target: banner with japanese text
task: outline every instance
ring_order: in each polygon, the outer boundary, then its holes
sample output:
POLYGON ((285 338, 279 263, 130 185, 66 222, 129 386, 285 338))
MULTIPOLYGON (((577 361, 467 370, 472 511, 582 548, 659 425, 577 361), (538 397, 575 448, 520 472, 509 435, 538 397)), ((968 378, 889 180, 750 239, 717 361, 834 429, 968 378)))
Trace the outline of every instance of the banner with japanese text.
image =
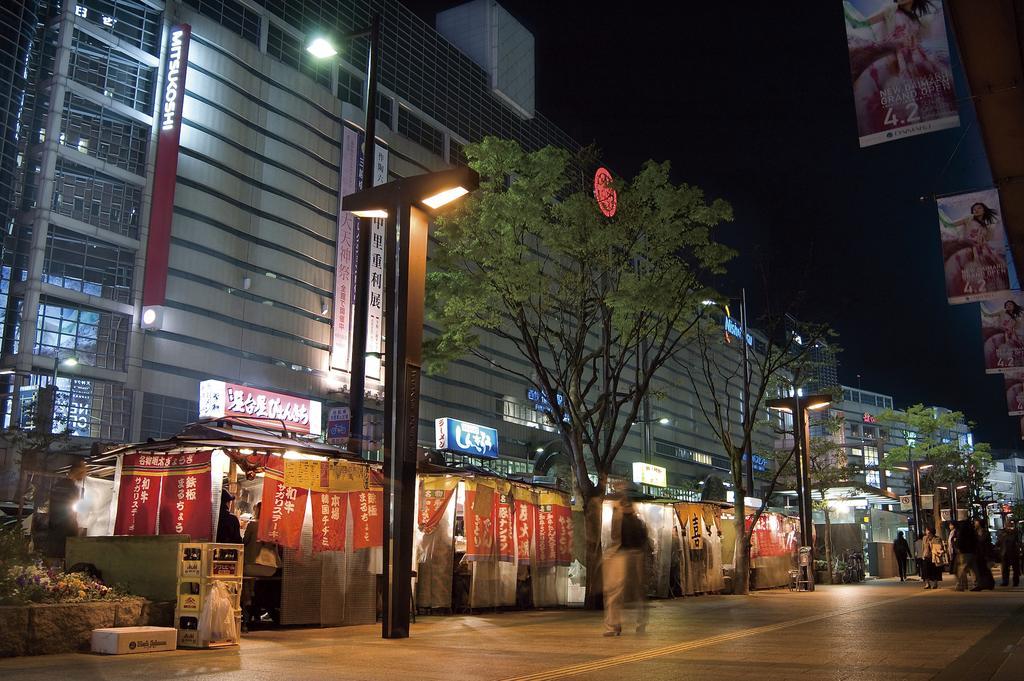
POLYGON ((164 466, 162 456, 157 462, 156 457, 146 454, 128 454, 123 456, 114 531, 114 535, 155 535, 157 528, 157 517, 164 466))
POLYGON ((513 491, 515 516, 516 549, 517 563, 524 565, 529 565, 531 561, 531 540, 535 536, 536 514, 535 494, 529 490, 514 486, 513 491))
POLYGON ((212 539, 211 460, 209 451, 165 456, 165 476, 162 487, 160 505, 160 534, 189 535, 193 541, 208 541, 212 539))
POLYGON ((537 520, 536 529, 536 563, 538 567, 550 567, 556 564, 558 553, 558 516, 560 512, 557 508, 561 503, 561 497, 557 493, 540 493, 536 516, 537 520))
POLYGON ((468 481, 465 484, 466 491, 465 496, 464 515, 466 539, 466 560, 492 561, 495 557, 494 498, 496 494, 496 489, 488 484, 468 481))
POLYGON ((949 43, 947 38, 943 0, 930 0, 926 2, 894 2, 890 0, 843 0, 850 67, 860 146, 863 147, 959 126, 958 107, 951 66, 949 43))
POLYGON ((1015 370, 1003 374, 1004 382, 1004 386, 1009 416, 1024 416, 1024 370, 1015 370))
POLYGON ((496 539, 497 556, 499 561, 508 562, 514 562, 516 557, 513 509, 513 501, 510 486, 506 484, 504 491, 499 490, 494 496, 493 514, 496 539))
MULTIPOLYGON (((751 558, 784 556, 793 552, 799 544, 797 538, 792 536, 794 524, 786 522, 787 518, 775 513, 764 513, 760 517, 752 533, 751 558)), ((752 521, 752 516, 746 516, 746 528, 750 529, 752 521)))
POLYGON ((1003 223, 998 191, 991 189, 982 191, 936 198, 943 255, 947 297, 951 304, 972 302, 1000 297, 1019 286, 1003 223))
POLYGON ((1002 373, 1017 368, 1024 368, 1024 294, 1014 292, 1005 294, 997 298, 980 302, 980 308, 984 358, 986 373, 1002 373))
MULTIPOLYGON (((331 368, 350 371, 350 359, 353 309, 353 284, 356 226, 357 218, 348 211, 338 209, 337 225, 333 327, 332 333, 331 368)), ((354 130, 344 127, 342 134, 342 148, 339 178, 339 206, 343 197, 358 190, 358 165, 360 157, 360 134, 354 130)))
POLYGON ((372 547, 379 547, 383 545, 383 490, 368 490, 366 491, 352 492, 348 494, 353 518, 353 549, 360 549, 372 547))
POLYGON ((444 516, 458 483, 458 479, 454 477, 441 477, 430 476, 421 478, 420 484, 418 506, 418 518, 417 523, 419 530, 427 534, 431 533, 437 528, 444 516))
POLYGON ((333 551, 343 551, 345 547, 345 540, 348 492, 313 492, 312 497, 312 547, 313 553, 333 551))
POLYGON ((569 566, 572 562, 573 533, 572 510, 568 498, 561 496, 559 502, 553 505, 553 513, 556 526, 556 545, 554 561, 557 566, 569 566))
POLYGON ((286 548, 299 549, 301 533, 309 490, 285 485, 283 460, 272 458, 268 459, 263 485, 262 506, 257 535, 260 541, 275 543, 286 548))

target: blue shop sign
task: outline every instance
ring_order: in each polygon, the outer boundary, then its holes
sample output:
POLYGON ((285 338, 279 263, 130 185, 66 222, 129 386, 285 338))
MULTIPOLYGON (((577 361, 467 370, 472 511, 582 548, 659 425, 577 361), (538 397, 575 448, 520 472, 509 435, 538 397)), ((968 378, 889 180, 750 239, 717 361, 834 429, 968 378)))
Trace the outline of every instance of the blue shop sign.
MULTIPOLYGON (((726 316, 725 318, 724 325, 725 331, 730 335, 738 339, 742 338, 743 335, 741 325, 736 322, 733 318, 726 316)), ((752 347, 754 344, 752 335, 748 332, 746 335, 746 339, 747 345, 752 347)))
MULTIPOLYGON (((753 460, 752 469, 759 472, 768 472, 770 465, 769 459, 759 455, 753 455, 753 460)), ((743 458, 744 463, 746 462, 748 455, 744 453, 743 458)))
MULTIPOLYGON (((535 411, 548 414, 553 414, 553 410, 549 401, 544 393, 536 388, 530 387, 527 391, 527 398, 533 405, 535 411)), ((557 393, 557 402, 559 407, 563 407, 564 412, 565 401, 565 397, 562 393, 557 393)), ((570 421, 568 413, 563 414, 563 421, 567 423, 570 421)))
POLYGON ((498 433, 496 429, 462 421, 450 418, 440 418, 435 420, 435 445, 438 450, 465 454, 470 456, 488 458, 498 458, 498 433))

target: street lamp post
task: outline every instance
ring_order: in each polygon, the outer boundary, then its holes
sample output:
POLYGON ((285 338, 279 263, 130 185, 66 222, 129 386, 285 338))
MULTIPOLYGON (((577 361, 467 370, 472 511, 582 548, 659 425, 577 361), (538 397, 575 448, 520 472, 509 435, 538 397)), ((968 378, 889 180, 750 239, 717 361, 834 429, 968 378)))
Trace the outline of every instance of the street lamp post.
POLYGON ((386 334, 385 365, 384 485, 385 514, 383 525, 383 592, 382 638, 406 638, 409 634, 414 508, 425 291, 425 283, 429 213, 476 189, 479 183, 478 175, 469 168, 462 167, 402 179, 366 189, 343 198, 342 208, 360 217, 386 218, 385 255, 386 334))
MULTIPOLYGON (((369 307, 369 279, 368 274, 371 244, 371 230, 368 220, 357 229, 355 302, 349 388, 350 419, 349 450, 361 455, 364 450, 363 426, 364 416, 366 347, 369 307)), ((374 13, 369 27, 344 34, 343 40, 369 36, 369 44, 364 106, 365 117, 362 184, 361 190, 372 189, 374 182, 376 109, 377 97, 377 79, 380 49, 380 36, 381 18, 379 13, 374 13)), ((333 57, 338 53, 325 38, 317 38, 306 48, 310 53, 319 58, 333 57)))
POLYGON ((650 407, 646 397, 645 397, 643 406, 644 418, 633 423, 643 425, 643 455, 644 463, 648 464, 652 463, 653 451, 652 423, 657 423, 661 425, 667 425, 671 423, 670 418, 664 417, 655 419, 651 418, 650 407))
MULTIPOLYGON (((920 489, 920 471, 933 467, 933 464, 918 460, 911 460, 909 464, 910 482, 911 486, 913 525, 915 539, 919 538, 922 533, 921 524, 920 489)), ((896 468, 903 470, 908 470, 908 469, 898 465, 896 468)))
POLYGON ((809 590, 814 590, 814 562, 813 524, 810 473, 810 440, 808 412, 828 408, 833 397, 828 394, 800 395, 798 393, 788 397, 769 400, 767 405, 770 409, 793 414, 794 427, 794 446, 796 455, 801 534, 801 540, 809 555, 806 565, 800 565, 804 571, 809 590))
POLYGON ((937 489, 942 489, 948 491, 950 496, 950 503, 951 519, 954 523, 958 522, 958 513, 957 490, 967 489, 967 485, 963 484, 961 485, 937 486, 937 489))

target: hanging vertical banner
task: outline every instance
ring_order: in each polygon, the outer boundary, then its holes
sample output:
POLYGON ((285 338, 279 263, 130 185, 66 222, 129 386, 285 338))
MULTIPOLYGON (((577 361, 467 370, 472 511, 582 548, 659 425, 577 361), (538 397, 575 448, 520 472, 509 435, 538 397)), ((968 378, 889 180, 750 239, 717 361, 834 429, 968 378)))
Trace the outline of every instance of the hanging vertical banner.
POLYGON ((499 491, 494 497, 494 524, 496 537, 497 555, 499 561, 508 562, 514 562, 515 558, 513 501, 510 493, 499 491))
POLYGON ((495 556, 495 534, 493 508, 495 492, 494 488, 482 483, 465 482, 466 488, 464 510, 464 519, 466 539, 466 559, 477 561, 493 561, 495 556))
MULTIPOLYGON (((371 219, 370 251, 368 276, 369 280, 368 293, 369 297, 366 346, 367 356, 365 361, 366 377, 382 381, 380 356, 383 351, 383 320, 385 233, 386 219, 371 219)), ((373 168, 375 187, 386 183, 388 178, 388 149, 377 143, 375 147, 375 158, 373 168)))
POLYGON ((1002 373, 1015 368, 1024 368, 1024 293, 1007 293, 997 298, 984 301, 980 304, 981 323, 983 342, 983 351, 987 373, 1002 373))
POLYGON ((348 495, 353 517, 353 549, 358 549, 383 546, 383 492, 379 490, 370 490, 366 491, 353 492, 348 495))
POLYGON ((552 493, 540 493, 536 516, 537 520, 536 529, 536 558, 538 567, 550 567, 556 564, 558 542, 556 512, 556 507, 560 501, 559 495, 552 493))
POLYGON ((176 181, 182 112, 184 100, 191 28, 188 24, 178 24, 169 29, 164 62, 161 103, 158 121, 160 129, 158 138, 146 253, 146 262, 143 287, 143 306, 162 306, 165 301, 173 207, 176 181))
POLYGON ((438 526, 443 518, 458 482, 458 478, 450 477, 422 477, 420 484, 418 510, 418 529, 427 534, 433 532, 438 526))
POLYGON ((203 452, 166 456, 165 477, 163 481, 160 504, 160 534, 189 535, 193 541, 208 541, 212 539, 211 452, 203 452))
POLYGON ((860 147, 866 147, 885 142, 959 126, 959 121, 942 0, 895 2, 891 0, 843 0, 860 147))
POLYGON ((301 533, 309 490, 285 485, 283 461, 274 457, 268 461, 265 471, 262 499, 262 506, 257 535, 259 540, 278 544, 284 548, 299 549, 301 533))
POLYGON ((1004 385, 1009 416, 1024 416, 1024 370, 1015 370, 1010 372, 1004 373, 1004 385))
POLYGON ((998 191, 992 189, 938 198, 937 203, 947 294, 950 303, 966 303, 994 298, 1019 287, 1003 223, 1000 217, 1001 212, 998 191))
POLYGON ((123 456, 114 531, 114 535, 155 535, 157 530, 157 513, 159 506, 160 492, 164 469, 163 458, 144 454, 128 454, 123 456))
POLYGON ((332 337, 331 368, 349 371, 352 327, 353 272, 355 252, 356 218, 348 211, 341 211, 341 198, 355 192, 358 187, 357 180, 360 153, 359 134, 345 126, 342 135, 341 161, 339 173, 339 193, 337 225, 333 328, 332 337))
POLYGON ((343 551, 345 547, 345 540, 347 509, 347 493, 332 492, 314 492, 312 498, 312 549, 314 553, 334 551, 343 551))
POLYGON ((516 554, 518 563, 524 565, 530 565, 531 541, 535 533, 536 517, 536 506, 533 501, 534 496, 532 492, 516 486, 513 491, 515 510, 516 554))
POLYGON ((556 529, 556 546, 554 560, 557 566, 569 566, 572 562, 573 535, 572 510, 567 498, 562 497, 559 502, 553 506, 556 529))

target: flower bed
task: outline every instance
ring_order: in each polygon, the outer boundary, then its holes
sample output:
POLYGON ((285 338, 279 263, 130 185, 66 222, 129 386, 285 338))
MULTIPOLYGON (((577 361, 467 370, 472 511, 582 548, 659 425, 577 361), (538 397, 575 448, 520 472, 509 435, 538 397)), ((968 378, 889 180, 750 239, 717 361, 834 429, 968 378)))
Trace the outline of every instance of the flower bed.
POLYGON ((101 581, 84 573, 66 573, 60 570, 36 564, 10 566, 0 580, 0 605, 20 605, 32 603, 75 603, 118 600, 128 597, 121 591, 106 585, 101 581))

